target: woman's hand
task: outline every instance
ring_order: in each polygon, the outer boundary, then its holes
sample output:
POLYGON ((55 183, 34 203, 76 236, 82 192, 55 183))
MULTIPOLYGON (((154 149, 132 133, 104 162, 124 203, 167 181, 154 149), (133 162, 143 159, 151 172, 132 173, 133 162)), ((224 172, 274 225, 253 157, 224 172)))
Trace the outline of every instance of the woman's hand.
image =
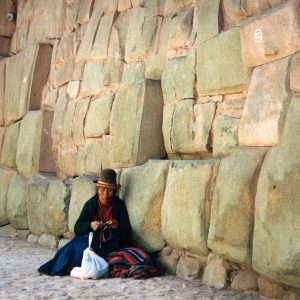
POLYGON ((90 223, 90 226, 93 231, 95 231, 103 226, 103 223, 98 221, 94 221, 90 223))
POLYGON ((112 225, 110 226, 114 229, 117 229, 118 228, 118 224, 119 224, 117 220, 114 219, 107 222, 108 225, 112 225))

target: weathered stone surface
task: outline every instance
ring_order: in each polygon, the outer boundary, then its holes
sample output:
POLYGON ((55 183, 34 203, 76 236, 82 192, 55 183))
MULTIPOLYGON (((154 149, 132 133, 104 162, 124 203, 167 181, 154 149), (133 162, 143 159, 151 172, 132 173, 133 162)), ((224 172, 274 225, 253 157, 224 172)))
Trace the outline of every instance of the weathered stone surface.
POLYGON ((56 88, 50 87, 49 85, 45 85, 43 91, 43 95, 42 106, 43 108, 52 109, 50 110, 54 109, 58 96, 58 89, 56 88))
POLYGON ((16 155, 16 162, 19 172, 26 176, 26 177, 30 177, 38 173, 39 169, 39 165, 41 141, 42 130, 43 116, 43 111, 29 111, 26 115, 21 122, 20 130, 16 155))
MULTIPOLYGON (((299 93, 300 91, 300 71, 299 73, 300 65, 300 52, 297 52, 297 53, 293 55, 291 62, 290 69, 290 89, 295 92, 299 93)), ((1 91, 1 86, 0 89, 1 91)))
POLYGON ((287 1, 279 10, 274 10, 273 12, 246 25, 241 30, 241 50, 244 63, 249 67, 253 67, 267 63, 281 58, 291 54, 299 50, 300 48, 299 30, 298 13, 297 14, 299 2, 298 0, 287 1))
POLYGON ((2 148, 3 142, 5 134, 5 127, 0 127, 0 156, 1 158, 2 148))
POLYGON ((163 70, 165 65, 167 61, 166 55, 161 53, 156 53, 158 54, 155 54, 146 58, 145 63, 145 76, 147 79, 158 80, 160 81, 161 79, 163 70))
POLYGON ((163 11, 165 15, 172 13, 176 11, 184 9, 186 6, 191 5, 193 1, 191 0, 166 0, 164 3, 163 11))
POLYGON ((199 104, 195 104, 195 100, 187 100, 170 103, 164 106, 163 130, 165 145, 167 153, 190 153, 211 152, 211 146, 208 139, 210 133, 215 112, 215 103, 199 104))
POLYGON ((156 258, 155 263, 159 269, 163 271, 168 274, 172 274, 175 275, 176 273, 177 265, 180 258, 180 254, 179 251, 177 251, 167 246, 161 251, 160 252, 158 257, 156 258))
POLYGON ((8 237, 13 238, 17 236, 17 231, 14 227, 9 224, 10 225, 1 226, 0 229, 0 236, 8 237))
POLYGON ((63 127, 61 144, 63 145, 65 149, 68 149, 74 147, 74 144, 72 132, 72 127, 74 120, 75 112, 77 104, 77 99, 73 100, 68 101, 68 102, 65 113, 63 123, 63 127))
POLYGON ((94 183, 90 180, 83 176, 79 176, 81 177, 78 177, 72 181, 72 191, 70 203, 69 207, 68 224, 69 231, 74 232, 74 226, 76 221, 85 202, 90 198, 96 193, 96 188, 94 183))
POLYGON ((0 35, 3 36, 8 36, 6 37, 12 36, 14 32, 16 27, 16 23, 14 19, 14 21, 9 21, 6 17, 6 16, 8 13, 12 13, 16 14, 17 8, 17 4, 14 4, 13 1, 9 0, 4 0, 0 2, 0 35))
POLYGON ((220 4, 220 0, 215 1, 205 0, 200 1, 196 1, 196 10, 198 27, 197 32, 197 46, 199 47, 200 44, 209 40, 213 38, 219 34, 220 30, 219 26, 220 4))
POLYGON ((8 55, 10 51, 11 39, 9 38, 7 38, 0 36, 0 55, 3 56, 8 56, 8 55))
POLYGON ((38 243, 38 239, 39 237, 38 236, 34 234, 30 234, 27 239, 27 242, 34 244, 37 244, 38 243))
POLYGON ((10 223, 14 228, 19 229, 28 229, 27 212, 27 202, 26 195, 27 181, 20 176, 16 173, 14 173, 11 179, 7 195, 7 215, 10 223))
POLYGON ((83 1, 79 1, 79 5, 77 17, 76 23, 80 24, 84 24, 88 22, 89 21, 91 16, 94 3, 94 0, 87 0, 83 1))
POLYGON ((118 11, 121 12, 127 10, 131 8, 131 0, 119 0, 118 3, 118 11))
POLYGON ((109 168, 111 168, 111 160, 110 156, 111 148, 111 136, 109 135, 103 135, 102 138, 102 169, 109 168))
POLYGON ((7 127, 3 142, 3 145, 1 155, 1 163, 7 166, 12 168, 16 167, 16 156, 18 141, 19 134, 21 121, 14 123, 7 127))
POLYGON ((7 195, 9 188, 10 183, 13 172, 10 170, 0 169, 0 227, 9 223, 9 220, 7 214, 7 195))
MULTIPOLYGON (((83 2, 79 0, 75 0, 71 1, 67 1, 66 10, 66 18, 64 26, 64 31, 69 32, 73 32, 75 28, 76 24, 75 25, 76 21, 78 15, 79 5, 83 2)), ((86 2, 85 0, 84 3, 86 2)))
POLYGON ((109 14, 111 12, 116 12, 118 8, 118 0, 103 0, 104 4, 104 10, 105 14, 109 14))
POLYGON ((59 249, 66 245, 69 241, 70 243, 70 239, 67 239, 63 238, 58 240, 58 244, 57 248, 59 249))
POLYGON ((84 134, 86 138, 99 137, 106 134, 109 134, 111 109, 113 101, 113 97, 114 97, 112 93, 99 97, 91 101, 86 117, 85 122, 84 130, 84 134))
POLYGON ((160 17, 157 17, 157 15, 153 15, 153 10, 142 7, 137 7, 132 9, 130 15, 128 30, 125 47, 125 57, 126 61, 131 61, 139 59, 143 59, 150 54, 154 53, 157 47, 157 36, 158 28, 160 24, 160 17))
POLYGON ((233 118, 226 116, 217 113, 217 114, 214 120, 213 129, 213 157, 221 157, 229 155, 238 145, 238 131, 239 119, 233 118))
POLYGON ((110 38, 111 30, 114 21, 116 16, 114 11, 110 13, 106 15, 105 15, 101 18, 99 26, 97 30, 91 53, 91 57, 95 59, 106 59, 108 54, 108 50, 110 38))
POLYGON ((288 73, 289 58, 285 58, 280 60, 255 68, 251 80, 241 120, 239 126, 239 144, 245 146, 273 146, 277 144, 282 125, 290 99, 286 84, 288 73))
POLYGON ((5 84, 5 71, 6 67, 5 62, 0 60, 0 125, 3 126, 4 124, 4 102, 5 84))
POLYGON ((76 98, 79 92, 80 87, 80 83, 82 82, 79 81, 70 81, 68 85, 67 93, 68 95, 71 99, 76 98))
POLYGON ((243 263, 251 264, 251 249, 253 224, 254 218, 255 180, 257 176, 256 172, 259 167, 265 153, 265 150, 246 150, 240 149, 235 151, 232 155, 226 158, 222 159, 219 169, 216 185, 214 191, 211 209, 211 219, 208 237, 208 246, 214 253, 232 258, 234 260, 243 263))
POLYGON ((195 50, 191 49, 187 56, 181 57, 177 57, 167 62, 162 73, 162 77, 161 79, 162 83, 162 87, 164 99, 164 103, 166 103, 174 100, 191 99, 195 99, 194 89, 195 81, 195 50))
POLYGON ((53 111, 42 111, 42 122, 41 139, 39 153, 39 172, 53 173, 56 171, 56 167, 54 161, 53 150, 52 145, 53 147, 53 141, 51 132, 52 132, 53 117, 54 115, 53 111))
POLYGON ((216 288, 220 289, 221 288, 225 288, 227 285, 227 271, 225 265, 225 264, 222 258, 211 253, 208 257, 207 264, 204 270, 204 275, 203 273, 202 281, 205 285, 216 288))
MULTIPOLYGON (((17 53, 24 50, 26 48, 27 44, 27 39, 29 30, 29 26, 30 22, 29 21, 25 21, 18 27, 14 33, 13 37, 12 37, 10 49, 12 54, 13 53, 15 54, 17 53)), ((19 14, 18 12, 18 18, 16 19, 19 19, 19 14)))
POLYGON ((59 236, 68 230, 67 222, 69 205, 71 193, 71 191, 69 183, 62 180, 50 180, 46 198, 44 203, 45 209, 45 217, 44 221, 47 234, 48 233, 55 236, 59 236))
POLYGON ((300 146, 298 136, 300 105, 300 98, 298 94, 292 100, 290 104, 285 124, 279 145, 269 150, 261 170, 258 182, 255 204, 255 222, 253 242, 253 256, 252 261, 254 269, 270 278, 300 288, 299 259, 299 246, 300 239, 298 231, 299 227, 300 217, 298 198, 299 192, 299 183, 298 185, 300 162, 299 156, 300 146))
POLYGON ((85 154, 84 173, 84 174, 89 175, 99 175, 101 171, 102 159, 102 142, 97 142, 99 143, 91 143, 86 145, 85 154))
POLYGON ((241 118, 243 110, 246 97, 247 96, 243 93, 239 93, 241 94, 234 94, 224 95, 224 97, 223 101, 219 104, 218 105, 218 111, 221 115, 239 119, 241 118))
POLYGON ((258 274, 254 272, 255 271, 248 269, 244 269, 246 270, 241 270, 233 273, 232 276, 231 290, 247 291, 251 290, 256 291, 258 290, 258 274))
POLYGON ((122 167, 127 167, 141 164, 152 158, 159 158, 163 157, 165 153, 163 143, 163 138, 161 130, 162 118, 163 99, 161 87, 159 82, 144 79, 144 63, 135 63, 126 65, 122 80, 124 84, 119 90, 112 108, 111 125, 111 161, 113 166, 117 168, 122 167))
POLYGON ((161 231, 161 211, 169 163, 167 161, 149 160, 145 165, 127 169, 122 173, 121 182, 122 190, 121 188, 120 197, 125 201, 133 231, 133 243, 146 251, 152 252, 160 250, 164 247, 165 243, 161 231))
POLYGON ((88 98, 85 98, 77 100, 72 127, 72 135, 73 141, 76 146, 79 146, 84 145, 85 141, 84 132, 84 127, 87 113, 90 103, 90 99, 88 98))
POLYGON ((90 57, 96 33, 101 17, 103 13, 103 1, 101 0, 96 0, 93 9, 92 15, 90 20, 89 21, 83 37, 80 44, 76 57, 76 62, 84 61, 90 57))
POLYGON ((51 68, 50 79, 51 82, 54 87, 57 88, 64 85, 68 83, 72 78, 73 72, 74 74, 75 64, 74 59, 68 59, 68 60, 61 62, 63 63, 56 64, 51 68))
POLYGON ((18 238, 25 240, 27 240, 30 233, 30 231, 28 230, 16 230, 16 234, 18 238))
POLYGON ((28 224, 30 232, 38 236, 42 234, 48 232, 45 226, 46 210, 45 202, 46 200, 49 183, 49 179, 43 176, 39 175, 31 178, 28 182, 26 194, 27 202, 27 208, 28 224))
POLYGON ((75 148, 65 149, 61 146, 58 146, 57 151, 57 163, 59 171, 63 174, 70 177, 74 177, 74 176, 78 175, 77 170, 77 149, 75 148))
POLYGON ((231 93, 241 92, 247 90, 249 82, 249 71, 243 65, 241 55, 239 28, 235 28, 224 32, 212 39, 199 45, 197 49, 197 89, 201 95, 209 95, 231 93))
POLYGON ((159 45, 159 52, 165 53, 169 50, 178 48, 186 46, 189 39, 192 31, 193 17, 193 10, 189 9, 184 11, 178 12, 176 14, 167 16, 163 19, 162 26, 160 33, 160 41, 165 41, 159 45))
POLYGON ((203 272, 203 266, 201 266, 200 262, 197 258, 193 257, 181 257, 177 265, 176 274, 177 277, 187 280, 200 279, 203 272))
POLYGON ((283 296, 285 292, 284 288, 279 284, 263 276, 259 276, 258 281, 259 291, 261 295, 270 299, 282 299, 283 296))
POLYGON ((38 239, 38 244, 41 246, 47 247, 49 248, 56 249, 58 244, 58 238, 50 234, 43 233, 38 239))
POLYGON ((162 229, 163 237, 168 245, 174 248, 185 250, 194 253, 208 254, 206 242, 208 231, 210 208, 210 204, 207 198, 209 188, 213 169, 213 161, 175 161, 170 164, 164 199, 162 207, 162 229))

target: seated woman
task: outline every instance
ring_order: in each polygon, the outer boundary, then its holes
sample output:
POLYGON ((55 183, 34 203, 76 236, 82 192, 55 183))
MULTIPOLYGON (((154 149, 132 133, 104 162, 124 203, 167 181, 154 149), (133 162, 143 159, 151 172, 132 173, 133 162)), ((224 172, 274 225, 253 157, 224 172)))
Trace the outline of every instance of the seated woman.
POLYGON ((38 268, 38 272, 53 276, 56 275, 65 275, 69 274, 72 268, 81 266, 83 252, 88 246, 88 238, 89 232, 93 231, 93 236, 92 249, 99 255, 105 259, 108 257, 109 253, 118 251, 119 249, 130 245, 131 235, 131 228, 126 207, 123 201, 119 199, 116 193, 120 186, 116 182, 116 172, 111 169, 104 169, 101 173, 99 180, 95 182, 97 189, 97 194, 87 201, 83 207, 79 217, 75 224, 74 228, 75 238, 58 250, 53 259, 47 262, 38 268))

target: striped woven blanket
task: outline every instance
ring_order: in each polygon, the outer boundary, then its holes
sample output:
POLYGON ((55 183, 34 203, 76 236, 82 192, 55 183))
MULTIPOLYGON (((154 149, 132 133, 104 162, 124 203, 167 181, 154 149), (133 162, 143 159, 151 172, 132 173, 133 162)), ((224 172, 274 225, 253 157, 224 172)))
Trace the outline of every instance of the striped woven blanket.
POLYGON ((120 251, 111 253, 108 258, 107 261, 109 265, 109 276, 112 277, 128 278, 139 279, 144 279, 156 276, 160 276, 164 274, 153 266, 151 258, 147 253, 140 249, 135 247, 131 247, 127 248, 122 248, 120 251))

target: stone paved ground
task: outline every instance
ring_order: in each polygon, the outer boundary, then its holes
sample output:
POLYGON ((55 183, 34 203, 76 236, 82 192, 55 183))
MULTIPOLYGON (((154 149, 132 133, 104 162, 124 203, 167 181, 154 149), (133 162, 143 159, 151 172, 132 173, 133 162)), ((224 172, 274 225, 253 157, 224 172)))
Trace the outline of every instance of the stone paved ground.
POLYGON ((11 299, 57 299, 61 300, 74 299, 144 299, 211 299, 215 300, 236 299, 260 299, 259 296, 253 293, 240 293, 227 290, 218 290, 209 288, 203 285, 198 281, 185 281, 172 276, 166 276, 143 280, 121 279, 82 280, 69 277, 51 277, 44 275, 40 275, 36 270, 37 267, 52 257, 55 251, 25 242, 23 240, 0 237, 0 299, 6 300, 11 299))

